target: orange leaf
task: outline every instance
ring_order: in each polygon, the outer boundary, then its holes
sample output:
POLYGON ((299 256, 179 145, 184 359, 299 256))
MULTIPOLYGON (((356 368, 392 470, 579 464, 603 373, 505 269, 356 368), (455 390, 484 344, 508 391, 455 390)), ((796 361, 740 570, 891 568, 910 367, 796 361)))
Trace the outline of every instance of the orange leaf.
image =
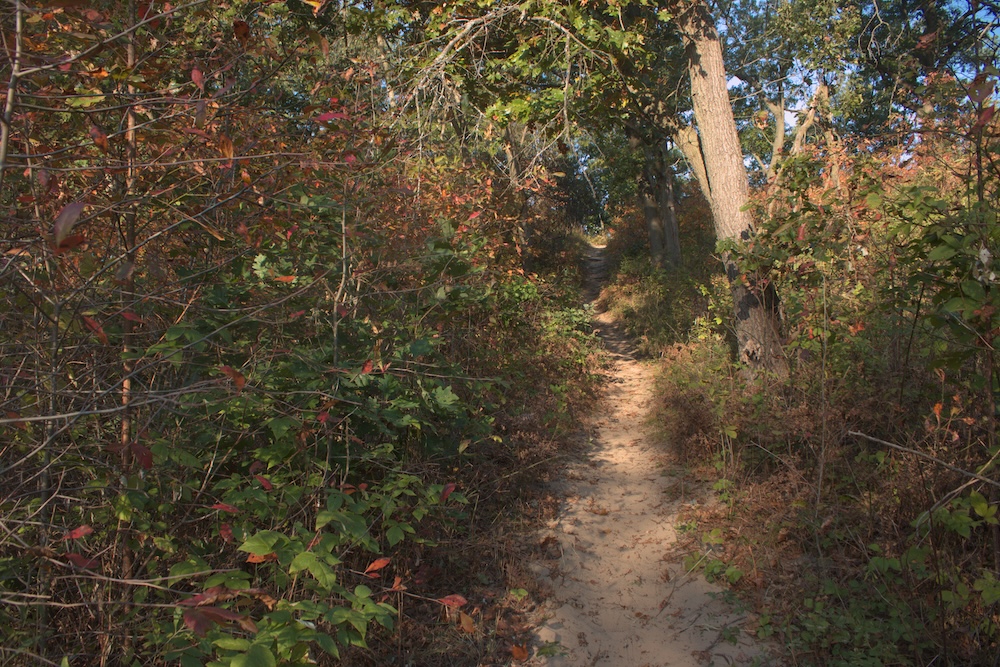
POLYGON ((943 410, 943 406, 941 402, 937 402, 933 407, 933 411, 937 419, 940 419, 943 410))
POLYGON ((475 626, 473 620, 469 615, 463 612, 460 612, 460 625, 463 631, 469 634, 475 633, 475 626))
POLYGON ((374 578, 378 577, 379 575, 373 573, 387 566, 392 559, 384 557, 375 560, 367 567, 364 573, 367 576, 374 578))
POLYGON ((249 554, 245 562, 254 564, 277 560, 277 554, 273 552, 265 555, 255 554, 249 554))
POLYGON ((286 276, 278 276, 274 278, 275 281, 283 283, 290 283, 295 282, 296 276, 292 275, 288 275, 286 276))
POLYGON ((361 371, 362 374, 367 374, 372 372, 373 368, 373 362, 371 359, 367 359, 364 364, 361 371))
POLYGON ((238 371, 227 365, 225 365, 219 369, 228 377, 232 380, 238 392, 242 391, 246 383, 245 377, 238 371))
POLYGON ((388 590, 391 592, 398 592, 407 590, 406 586, 402 584, 402 579, 400 576, 396 576, 393 583, 392 587, 388 590))
POLYGON ((528 659, 529 655, 527 648, 519 645, 511 645, 511 652, 512 656, 515 661, 524 661, 528 659))
POLYGON ((450 608, 457 609, 467 604, 467 600, 462 596, 458 594, 452 594, 436 600, 440 603, 450 608))

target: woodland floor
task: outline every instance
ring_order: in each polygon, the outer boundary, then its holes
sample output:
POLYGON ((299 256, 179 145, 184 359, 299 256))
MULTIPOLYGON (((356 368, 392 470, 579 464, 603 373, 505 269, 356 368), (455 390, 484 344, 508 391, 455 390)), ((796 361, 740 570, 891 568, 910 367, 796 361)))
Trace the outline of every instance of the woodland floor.
MULTIPOLYGON (((607 666, 634 667, 776 664, 742 626, 747 616, 729 604, 722 588, 709 584, 699 572, 688 574, 682 562, 689 551, 678 539, 678 516, 713 501, 709 490, 686 479, 683 470, 673 462, 668 444, 658 440, 649 418, 654 398, 655 363, 638 358, 629 340, 606 312, 597 315, 594 322, 609 354, 608 379, 604 402, 581 432, 589 440, 578 455, 549 484, 549 491, 561 502, 557 514, 540 530, 540 558, 529 565, 549 599, 536 618, 536 655, 527 663, 534 666, 569 667, 607 666)), ((593 248, 588 255, 586 299, 594 301, 607 274, 602 248, 593 248)))

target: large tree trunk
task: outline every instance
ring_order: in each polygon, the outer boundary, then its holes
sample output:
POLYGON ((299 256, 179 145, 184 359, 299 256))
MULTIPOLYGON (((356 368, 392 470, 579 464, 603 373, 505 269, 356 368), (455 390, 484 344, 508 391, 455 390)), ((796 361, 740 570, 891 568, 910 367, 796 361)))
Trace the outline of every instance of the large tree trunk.
MULTIPOLYGON (((676 24, 684 39, 690 79, 694 115, 698 130, 697 141, 692 137, 677 138, 688 159, 700 162, 701 166, 693 166, 712 209, 717 238, 749 240, 753 232, 752 218, 746 207, 749 200, 749 189, 745 165, 726 84, 726 75, 721 46, 712 16, 704 0, 696 0, 683 6, 676 18, 676 24)), ((738 357, 754 375, 764 370, 783 376, 787 375, 788 367, 780 345, 777 300, 772 284, 757 277, 744 276, 729 253, 724 253, 723 259, 733 298, 738 357)))

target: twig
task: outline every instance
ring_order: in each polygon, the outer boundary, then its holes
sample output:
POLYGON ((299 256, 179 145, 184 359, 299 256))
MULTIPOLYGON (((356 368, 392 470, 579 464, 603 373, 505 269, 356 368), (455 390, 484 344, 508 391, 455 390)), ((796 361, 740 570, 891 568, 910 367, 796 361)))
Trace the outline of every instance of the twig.
POLYGON ((947 463, 929 454, 870 436, 856 431, 847 431, 848 435, 860 437, 879 444, 924 458, 952 471, 998 488, 1000 488, 1000 482, 995 481, 980 474, 964 470, 960 468, 947 463))

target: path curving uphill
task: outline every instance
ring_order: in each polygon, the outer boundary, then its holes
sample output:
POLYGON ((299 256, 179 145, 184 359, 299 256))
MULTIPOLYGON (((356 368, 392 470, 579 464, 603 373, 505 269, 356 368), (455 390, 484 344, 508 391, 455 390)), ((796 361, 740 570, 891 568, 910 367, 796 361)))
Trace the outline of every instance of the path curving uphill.
MULTIPOLYGON (((600 415, 590 427, 590 441, 583 457, 569 465, 551 489, 562 501, 561 510, 540 534, 541 558, 530 565, 540 584, 552 590, 536 632, 536 654, 528 664, 551 667, 646 667, 773 664, 740 626, 745 619, 721 600, 721 589, 707 583, 700 575, 686 573, 677 547, 676 517, 685 505, 709 501, 684 489, 681 473, 672 467, 667 449, 646 426, 652 405, 655 365, 638 358, 627 336, 618 328, 607 313, 595 317, 595 324, 614 363, 600 415)), ((602 248, 594 248, 588 257, 587 299, 596 300, 606 275, 602 248)))

